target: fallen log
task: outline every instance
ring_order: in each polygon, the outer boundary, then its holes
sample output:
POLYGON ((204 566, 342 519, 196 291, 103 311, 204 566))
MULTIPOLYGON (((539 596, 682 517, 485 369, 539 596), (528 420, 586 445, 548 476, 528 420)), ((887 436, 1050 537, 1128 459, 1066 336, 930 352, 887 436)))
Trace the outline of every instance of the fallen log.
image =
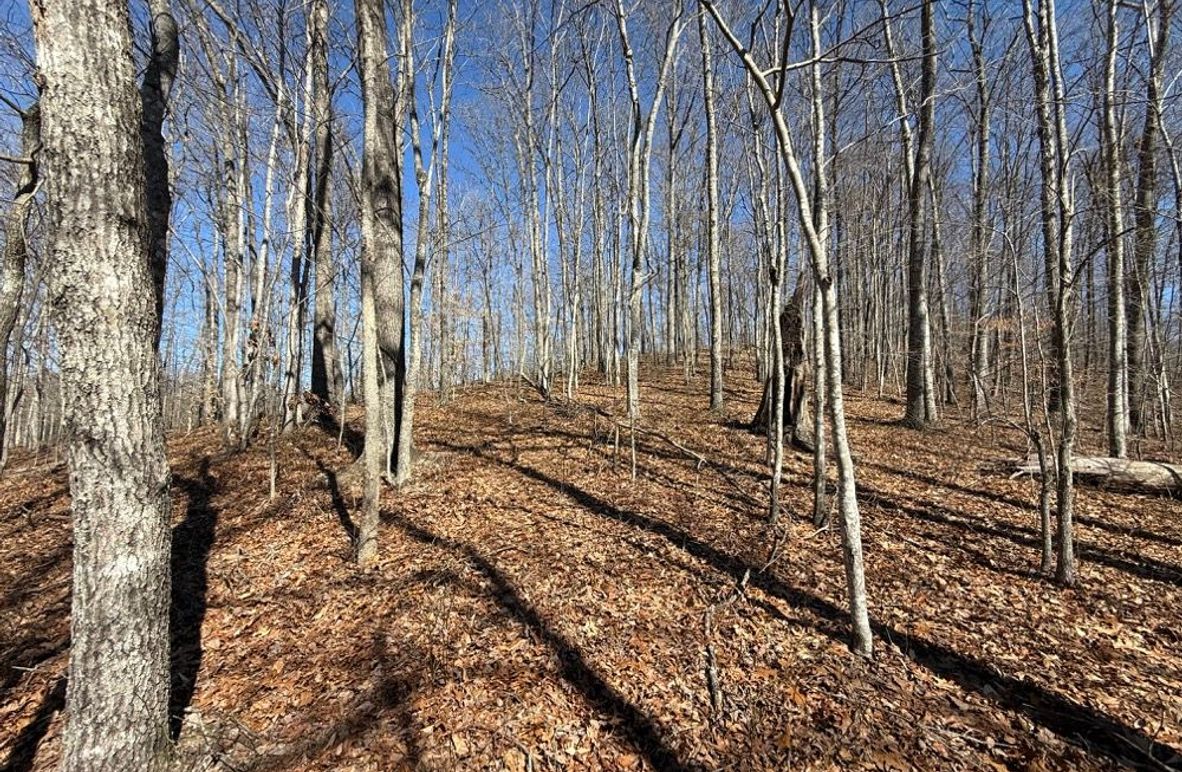
MULTIPOLYGON (((1151 492, 1182 492, 1182 466, 1153 461, 1142 461, 1109 457, 1075 457, 1072 462, 1072 470, 1077 481, 1120 490, 1151 492)), ((1028 475, 1037 476, 1040 472, 1037 458, 1029 458, 1016 464, 1014 476, 1028 475)))

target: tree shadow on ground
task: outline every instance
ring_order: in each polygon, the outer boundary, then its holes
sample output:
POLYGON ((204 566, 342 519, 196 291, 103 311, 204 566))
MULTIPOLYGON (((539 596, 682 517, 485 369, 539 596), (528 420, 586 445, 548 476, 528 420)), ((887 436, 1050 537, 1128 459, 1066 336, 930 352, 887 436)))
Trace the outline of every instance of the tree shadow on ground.
POLYGON ((412 538, 422 543, 444 548, 463 558, 476 571, 492 584, 492 599, 525 626, 558 656, 561 677, 579 690, 592 708, 619 722, 619 728, 638 751, 643 754, 654 768, 662 770, 689 770, 697 767, 682 762, 674 750, 665 743, 662 730, 653 720, 614 689, 594 668, 571 642, 552 627, 536 609, 527 602, 512 582, 491 562, 468 544, 432 533, 413 524, 403 516, 383 511, 382 520, 399 528, 412 538))
POLYGON ((185 519, 173 529, 171 562, 172 596, 170 620, 171 654, 170 660, 172 673, 169 704, 170 731, 174 740, 179 736, 185 712, 192 700, 203 655, 201 631, 207 608, 208 578, 207 564, 215 538, 218 514, 211 501, 217 490, 217 482, 210 473, 211 458, 207 457, 201 460, 197 478, 175 477, 174 484, 185 492, 188 500, 185 519))
MULTIPOLYGON (((1100 754, 1117 763, 1145 769, 1159 769, 1182 763, 1182 752, 1112 717, 1031 682, 999 672, 991 664, 915 635, 907 634, 881 622, 872 622, 873 631, 881 640, 890 641, 914 663, 1004 709, 1018 713, 1086 752, 1100 754)), ((848 611, 826 600, 788 584, 740 558, 727 553, 666 522, 642 514, 618 508, 599 497, 528 466, 505 461, 474 446, 455 445, 450 448, 514 470, 522 476, 556 490, 593 513, 657 535, 740 582, 747 575, 749 584, 790 604, 809 611, 819 618, 814 628, 833 639, 848 642, 848 611)))
MULTIPOLYGON (((1023 526, 974 520, 947 508, 906 503, 887 493, 864 482, 858 484, 858 498, 866 503, 904 514, 923 521, 948 526, 972 533, 1004 539, 1020 546, 1041 549, 1041 539, 1036 529, 1023 526)), ((1182 570, 1175 566, 1140 555, 1124 557, 1076 539, 1076 553, 1079 559, 1112 568, 1137 578, 1167 583, 1182 587, 1182 570)))
POLYGON ((0 772, 27 772, 32 769, 39 745, 48 729, 53 716, 64 708, 67 682, 66 677, 58 677, 43 698, 33 718, 22 730, 16 739, 5 765, 0 768, 0 772))
MULTIPOLYGON (((898 476, 1002 504, 1026 511, 1035 510, 1037 504, 1008 495, 962 485, 952 481, 923 474, 910 470, 899 469, 879 463, 865 462, 864 466, 898 476)), ((1182 539, 1158 533, 1134 526, 1128 527, 1077 514, 1074 519, 1079 523, 1113 534, 1157 542, 1167 546, 1182 547, 1182 539)))
POLYGON ((354 457, 360 456, 364 448, 364 433, 348 425, 347 420, 342 427, 343 416, 339 418, 330 412, 323 412, 315 424, 326 434, 339 439, 354 457))
MULTIPOLYGON (((383 634, 376 629, 370 637, 370 652, 359 656, 358 661, 376 662, 381 674, 372 687, 353 699, 351 708, 340 720, 328 727, 314 732, 278 752, 261 755, 241 768, 250 772, 267 772, 294 768, 346 741, 359 737, 382 724, 385 716, 393 712, 399 734, 405 739, 407 751, 405 758, 384 760, 400 768, 417 769, 421 766, 422 752, 417 739, 418 729, 409 706, 415 690, 419 688, 422 680, 413 669, 402 666, 391 654, 383 634)), ((409 651, 401 650, 402 662, 420 663, 426 656, 412 645, 409 651)))

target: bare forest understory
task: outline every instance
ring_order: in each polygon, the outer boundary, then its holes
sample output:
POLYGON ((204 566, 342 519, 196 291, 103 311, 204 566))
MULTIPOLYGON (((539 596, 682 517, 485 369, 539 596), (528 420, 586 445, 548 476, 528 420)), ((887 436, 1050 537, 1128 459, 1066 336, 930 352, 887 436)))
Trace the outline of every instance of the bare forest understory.
MULTIPOLYGON (((1065 590, 1036 575, 1039 548, 1036 482, 1010 478, 998 462, 1025 454, 1024 439, 1002 426, 976 428, 952 414, 935 431, 917 432, 898 426, 903 405, 853 393, 847 403, 858 467, 876 659, 868 663, 847 652, 848 619, 838 534, 811 527, 811 456, 788 454, 785 487, 791 523, 781 551, 769 554, 778 534, 766 524, 767 479, 763 438, 745 430, 761 394, 755 379, 731 372, 725 417, 704 410, 705 386, 670 370, 652 370, 642 380, 643 417, 632 481, 628 434, 595 412, 566 404, 543 404, 528 390, 505 384, 465 389, 446 407, 424 395, 416 428, 424 459, 412 485, 383 494, 380 566, 365 574, 351 560, 349 533, 360 495, 346 480, 364 416, 352 416, 339 447, 336 432, 308 428, 277 442, 277 497, 269 499, 270 457, 266 441, 239 455, 223 453, 216 426, 173 437, 173 713, 186 715, 181 747, 214 752, 221 769, 770 769, 853 767, 869 769, 1160 769, 1182 764, 1182 507, 1176 500, 1081 488, 1077 504, 1080 587, 1065 590)), ((0 487, 0 763, 8 770, 53 769, 59 760, 69 622, 71 532, 65 467, 44 458, 15 458, 0 487)), ((580 388, 580 402, 623 416, 623 391, 592 382, 580 388)), ((1101 427, 1090 421, 1080 451, 1103 451, 1101 427)))

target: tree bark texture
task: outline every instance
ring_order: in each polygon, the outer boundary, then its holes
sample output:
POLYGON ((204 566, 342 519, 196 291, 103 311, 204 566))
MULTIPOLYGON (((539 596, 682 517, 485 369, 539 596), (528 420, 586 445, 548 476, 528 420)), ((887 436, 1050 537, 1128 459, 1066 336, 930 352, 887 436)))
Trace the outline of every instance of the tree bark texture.
POLYGON ((161 768, 168 756, 170 557, 169 478, 161 416, 156 311, 149 261, 151 243, 141 133, 142 104, 136 87, 127 4, 111 0, 79 0, 75 2, 33 2, 32 7, 39 71, 44 80, 42 103, 43 152, 51 240, 47 283, 59 348, 74 530, 71 642, 63 764, 65 770, 151 770, 161 768))

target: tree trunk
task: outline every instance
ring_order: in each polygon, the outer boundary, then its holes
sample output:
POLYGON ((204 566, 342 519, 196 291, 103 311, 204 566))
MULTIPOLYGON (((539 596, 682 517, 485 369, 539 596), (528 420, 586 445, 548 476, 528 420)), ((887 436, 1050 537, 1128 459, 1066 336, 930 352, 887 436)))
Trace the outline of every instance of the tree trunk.
POLYGON ((9 384, 8 350, 19 313, 26 278, 27 244, 26 227, 38 182, 38 154, 41 141, 41 113, 39 104, 35 103, 22 113, 21 157, 28 160, 22 165, 13 199, 6 214, 4 230, 6 237, 0 273, 0 469, 8 458, 4 451, 7 447, 8 402, 9 384))
POLYGON ((1076 583, 1073 535, 1073 476, 1070 472, 1076 429, 1071 347, 1072 248, 1074 207, 1073 194, 1069 188, 1071 176, 1062 76, 1059 60, 1057 27, 1053 0, 1040 0, 1037 11, 1037 27, 1031 0, 1023 0, 1025 29, 1031 56, 1034 79, 1042 181, 1041 213, 1047 282, 1052 316, 1053 380, 1055 398, 1048 409, 1060 412, 1060 433, 1057 451, 1057 531, 1058 541, 1056 579, 1066 587, 1076 583))
POLYGON ((381 477, 389 468, 393 436, 392 410, 402 378, 402 275, 401 266, 402 234, 400 166, 395 135, 399 131, 394 94, 388 68, 388 41, 383 0, 355 0, 358 41, 358 58, 364 108, 364 125, 361 194, 362 226, 361 271, 362 275, 363 387, 367 418, 364 454, 364 501, 355 539, 357 562, 363 566, 373 565, 378 557, 379 498, 381 477))
POLYGON ((34 3, 32 9, 39 72, 44 79, 42 105, 43 166, 47 182, 51 269, 47 277, 57 335, 74 523, 73 584, 67 718, 62 756, 64 770, 161 770, 168 759, 170 532, 169 480, 160 401, 160 367, 156 351, 157 311, 149 262, 152 241, 146 204, 141 101, 136 87, 127 5, 113 0, 79 0, 73 3, 34 3))
POLYGON ((989 228, 988 201, 990 170, 992 92, 986 65, 983 40, 978 37, 975 3, 970 0, 966 14, 967 34, 971 45, 976 95, 976 113, 973 127, 974 157, 972 185, 972 218, 970 236, 971 263, 969 268, 970 284, 970 318, 971 330, 969 372, 970 388, 972 396, 971 413, 974 421, 980 421, 988 410, 986 382, 989 359, 989 331, 985 324, 988 317, 987 296, 987 283, 990 276, 989 249, 992 238, 989 228))
MULTIPOLYGON (((842 522, 842 545, 852 629, 851 647, 859 656, 871 657, 873 638, 869 621, 862 550, 860 513, 857 501, 855 471, 845 419, 842 379, 842 356, 838 298, 828 253, 823 238, 827 231, 827 216, 823 202, 814 202, 804 181, 790 131, 777 94, 782 93, 770 83, 750 53, 725 23, 711 0, 700 0, 743 63, 750 79, 757 84, 772 117, 779 152, 795 194, 799 224, 816 281, 822 294, 826 356, 826 378, 829 416, 838 471, 838 492, 842 522)), ((819 89, 813 89, 814 122, 814 163, 823 168, 824 135, 823 106, 819 89)), ((814 50, 820 50, 818 12, 815 4, 810 7, 814 50)))
POLYGON ((316 122, 314 144, 315 178, 313 191, 311 248, 315 285, 311 373, 311 392, 326 404, 335 404, 342 387, 341 367, 336 344, 335 273, 332 251, 332 217, 330 195, 333 160, 332 125, 332 98, 328 77, 328 37, 329 9, 327 0, 313 0, 309 10, 313 103, 316 122))
POLYGON ((707 32, 705 11, 700 11, 698 15, 698 29, 701 48, 706 136, 705 160, 706 164, 707 220, 706 246, 710 312, 710 409, 716 411, 723 410, 722 313, 721 294, 719 233, 718 134, 714 103, 714 76, 712 62, 712 45, 707 32))
POLYGON ((922 41, 923 55, 917 143, 908 183, 909 224, 908 295, 908 343, 906 381, 907 385, 905 422, 912 427, 922 428, 936 419, 932 377, 932 358, 927 279, 927 249, 923 216, 924 204, 931 172, 930 163, 933 141, 936 68, 936 47, 932 0, 924 0, 922 7, 922 41))
MULTIPOLYGON (((1182 466, 1157 461, 1139 461, 1113 457, 1076 457, 1071 458, 1071 470, 1078 480, 1105 487, 1133 492, 1150 493, 1174 493, 1182 490, 1182 466)), ((1017 474, 1038 475, 1045 474, 1036 457, 1016 464, 1013 471, 1017 474)))
POLYGON ((1103 112, 1101 145, 1104 164, 1104 195, 1107 221, 1109 356, 1107 406, 1107 427, 1109 454, 1116 457, 1124 457, 1126 453, 1126 428, 1128 421, 1128 400, 1126 391, 1127 361, 1125 286, 1120 170, 1121 150, 1116 122, 1115 89, 1116 61, 1119 35, 1117 0, 1108 0, 1107 52, 1103 92, 1103 112))
POLYGON ((156 339, 158 347, 163 317, 171 203, 167 149, 162 130, 168 99, 179 62, 178 30, 167 0, 149 0, 151 51, 140 91, 142 106, 141 133, 144 156, 149 237, 149 262, 151 269, 156 307, 157 328, 156 339))
POLYGON ((1145 118, 1138 148, 1138 172, 1134 208, 1134 236, 1132 269, 1128 277, 1127 317, 1129 422, 1134 432, 1143 433, 1145 425, 1143 406, 1146 374, 1145 354, 1146 346, 1145 314, 1150 273, 1157 249, 1157 141, 1162 132, 1161 119, 1161 87, 1172 14, 1175 2, 1159 2, 1157 28, 1154 32, 1150 16, 1145 17, 1151 43, 1149 72, 1147 77, 1145 118))

